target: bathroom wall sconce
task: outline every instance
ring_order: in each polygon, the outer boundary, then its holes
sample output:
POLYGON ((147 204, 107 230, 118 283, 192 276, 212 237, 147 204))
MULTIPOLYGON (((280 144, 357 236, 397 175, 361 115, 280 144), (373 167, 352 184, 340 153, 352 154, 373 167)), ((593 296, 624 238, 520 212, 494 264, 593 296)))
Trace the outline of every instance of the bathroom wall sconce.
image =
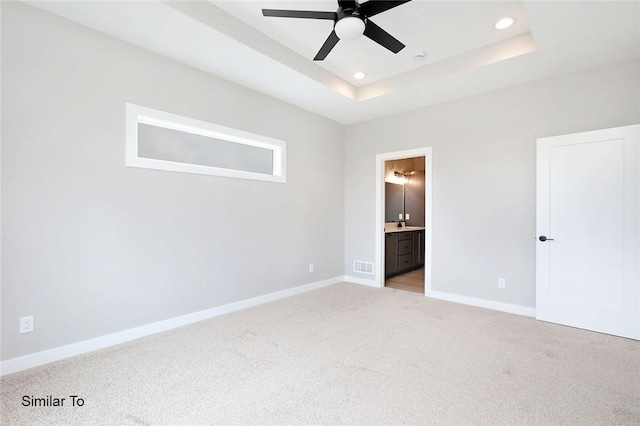
POLYGON ((408 177, 404 173, 397 171, 395 171, 393 176, 389 177, 387 181, 387 182, 395 184, 403 185, 407 183, 408 183, 408 177))

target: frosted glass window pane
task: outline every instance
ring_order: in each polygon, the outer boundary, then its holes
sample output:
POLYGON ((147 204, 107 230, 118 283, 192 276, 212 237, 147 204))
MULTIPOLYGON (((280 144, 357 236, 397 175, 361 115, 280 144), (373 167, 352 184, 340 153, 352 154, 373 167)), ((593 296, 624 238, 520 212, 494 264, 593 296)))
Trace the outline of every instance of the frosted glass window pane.
POLYGON ((273 175, 273 150, 213 138, 145 124, 138 123, 138 156, 144 158, 236 170, 273 175))

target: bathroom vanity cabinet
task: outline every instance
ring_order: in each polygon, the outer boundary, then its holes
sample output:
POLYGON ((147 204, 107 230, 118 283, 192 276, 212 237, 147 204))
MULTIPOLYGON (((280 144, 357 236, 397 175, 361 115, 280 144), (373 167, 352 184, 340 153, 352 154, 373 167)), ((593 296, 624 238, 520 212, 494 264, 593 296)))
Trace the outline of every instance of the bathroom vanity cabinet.
POLYGON ((387 278, 407 272, 424 266, 425 260, 425 229, 416 230, 410 229, 399 229, 399 230, 389 231, 385 233, 385 277, 387 278))

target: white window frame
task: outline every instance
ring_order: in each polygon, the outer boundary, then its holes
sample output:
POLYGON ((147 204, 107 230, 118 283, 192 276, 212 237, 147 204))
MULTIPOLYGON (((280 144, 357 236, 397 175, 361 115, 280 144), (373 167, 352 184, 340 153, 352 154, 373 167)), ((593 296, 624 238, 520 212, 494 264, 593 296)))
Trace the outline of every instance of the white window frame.
POLYGON ((286 183, 286 142, 276 139, 186 117, 138 105, 126 103, 126 165, 132 167, 181 172, 283 183, 286 183), (273 154, 273 174, 266 174, 225 168, 138 157, 138 123, 145 124, 217 139, 271 150, 273 154))

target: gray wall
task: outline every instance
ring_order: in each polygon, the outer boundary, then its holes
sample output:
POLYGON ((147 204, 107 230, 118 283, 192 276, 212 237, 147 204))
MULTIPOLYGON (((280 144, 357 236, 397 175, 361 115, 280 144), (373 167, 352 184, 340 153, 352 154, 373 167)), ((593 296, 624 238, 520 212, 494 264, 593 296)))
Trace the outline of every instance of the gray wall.
POLYGON ((2 360, 51 348, 343 274, 344 254, 344 126, 22 4, 2 3, 2 255, 2 360), (125 167, 125 101, 280 139, 287 141, 287 184, 281 184, 132 168, 125 167), (18 335, 18 317, 35 315, 35 332, 18 335), (315 263, 315 273, 309 273, 308 263, 315 263))
POLYGON ((433 148, 433 230, 433 248, 432 281, 434 290, 531 307, 535 301, 535 216, 536 138, 603 128, 640 123, 640 61, 611 65, 415 111, 349 126, 346 133, 346 178, 345 197, 346 248, 345 271, 352 276, 353 259, 374 261, 375 181, 375 154, 429 146, 433 148), (498 289, 498 277, 507 279, 507 289, 498 289))

